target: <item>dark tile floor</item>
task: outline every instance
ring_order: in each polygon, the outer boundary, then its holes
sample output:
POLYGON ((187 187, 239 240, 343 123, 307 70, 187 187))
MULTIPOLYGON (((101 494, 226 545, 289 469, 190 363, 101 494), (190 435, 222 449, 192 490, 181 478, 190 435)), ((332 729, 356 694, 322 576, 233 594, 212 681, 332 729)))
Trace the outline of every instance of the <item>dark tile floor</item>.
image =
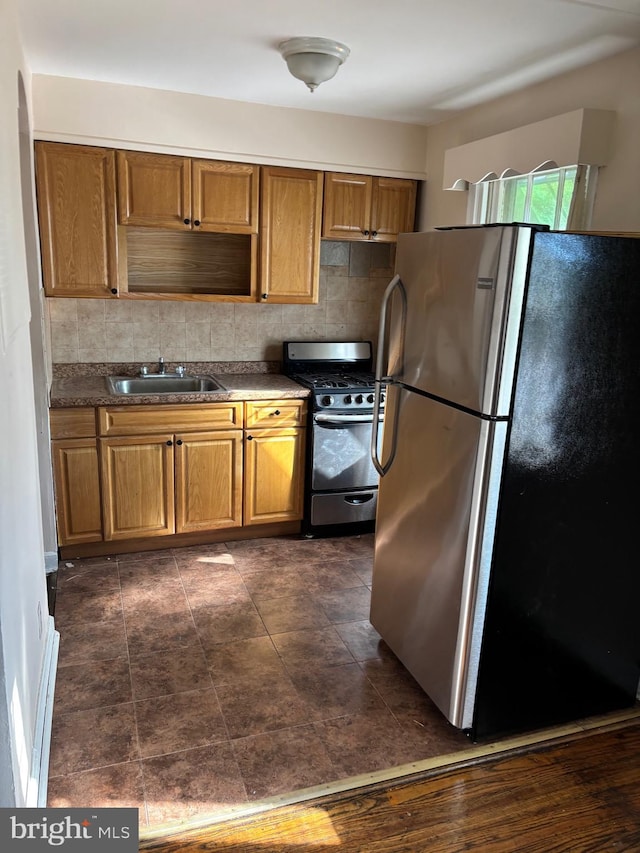
POLYGON ((292 536, 62 562, 58 574, 55 620, 61 639, 53 718, 48 806, 138 806, 141 829, 219 815, 233 806, 469 748, 467 736, 451 728, 381 640, 368 621, 373 548, 373 536, 308 540, 292 536))

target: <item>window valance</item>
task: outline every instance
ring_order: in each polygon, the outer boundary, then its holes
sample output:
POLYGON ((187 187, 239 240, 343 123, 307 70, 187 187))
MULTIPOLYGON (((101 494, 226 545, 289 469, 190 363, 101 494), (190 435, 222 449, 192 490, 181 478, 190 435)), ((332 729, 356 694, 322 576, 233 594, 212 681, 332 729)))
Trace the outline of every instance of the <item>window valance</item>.
POLYGON ((553 168, 580 164, 604 166, 609 158, 611 133, 616 113, 607 110, 589 109, 579 109, 449 149, 445 153, 443 189, 467 189, 468 184, 518 174, 525 174, 541 168, 553 168))

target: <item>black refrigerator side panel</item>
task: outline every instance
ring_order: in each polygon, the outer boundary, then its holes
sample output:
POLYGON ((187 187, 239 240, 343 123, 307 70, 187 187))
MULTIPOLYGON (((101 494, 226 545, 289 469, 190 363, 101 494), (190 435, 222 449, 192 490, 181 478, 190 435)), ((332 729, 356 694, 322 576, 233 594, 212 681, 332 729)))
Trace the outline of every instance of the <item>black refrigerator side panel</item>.
POLYGON ((640 672, 640 582, 638 492, 640 470, 640 239, 548 233, 536 234, 521 336, 521 343, 489 589, 472 735, 475 739, 558 724, 634 705, 640 672))

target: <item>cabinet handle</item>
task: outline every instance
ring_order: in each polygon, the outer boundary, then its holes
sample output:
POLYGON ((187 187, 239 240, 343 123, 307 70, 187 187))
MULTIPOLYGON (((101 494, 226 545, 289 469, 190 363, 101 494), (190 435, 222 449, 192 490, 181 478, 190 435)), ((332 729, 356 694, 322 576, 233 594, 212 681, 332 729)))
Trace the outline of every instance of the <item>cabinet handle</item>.
POLYGON ((117 288, 112 288, 111 291, 112 294, 117 295, 118 291, 117 288))
POLYGON ((376 237, 378 232, 374 230, 374 231, 371 232, 371 236, 376 237))
POLYGON ((247 441, 249 441, 253 440, 253 436, 252 435, 248 435, 247 437, 247 441))
POLYGON ((184 443, 183 442, 181 439, 177 439, 175 443, 176 443, 176 445, 180 446, 184 443))
POLYGON ((185 225, 191 224, 190 223, 190 219, 186 218, 183 220, 185 225))
POLYGON ((167 440, 166 445, 168 446, 172 446, 173 444, 172 440, 167 440))
POLYGON ((194 220, 194 223, 193 223, 196 227, 200 226, 201 222, 198 220, 194 220))
POLYGON ((269 416, 277 416, 281 414, 280 410, 277 410, 277 409, 272 412, 271 412, 269 416))
POLYGON ((263 293, 261 297, 264 301, 265 300, 268 298, 268 293, 263 293))
POLYGON ((369 235, 369 231, 367 230, 363 230, 362 232, 364 236, 368 236, 369 235))

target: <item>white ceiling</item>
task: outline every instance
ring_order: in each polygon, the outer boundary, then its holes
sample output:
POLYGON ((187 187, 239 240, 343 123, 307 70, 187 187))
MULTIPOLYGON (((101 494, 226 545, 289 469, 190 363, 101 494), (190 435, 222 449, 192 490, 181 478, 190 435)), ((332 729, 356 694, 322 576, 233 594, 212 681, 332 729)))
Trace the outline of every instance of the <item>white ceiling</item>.
POLYGON ((640 44, 640 0, 383 0, 103 0, 17 0, 27 60, 34 73, 137 85, 236 100, 422 124, 434 123, 454 112, 640 44), (312 92, 290 75, 277 49, 279 41, 296 36, 319 36, 347 43, 352 53, 334 78, 312 92))

